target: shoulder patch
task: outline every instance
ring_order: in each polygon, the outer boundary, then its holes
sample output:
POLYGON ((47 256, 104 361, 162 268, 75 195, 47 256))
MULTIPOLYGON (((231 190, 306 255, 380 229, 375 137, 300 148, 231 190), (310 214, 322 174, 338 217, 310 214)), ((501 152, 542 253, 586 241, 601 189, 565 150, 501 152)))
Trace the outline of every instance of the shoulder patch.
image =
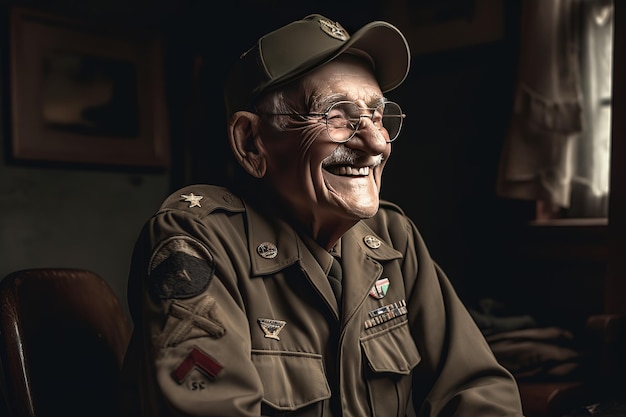
POLYGON ((176 236, 163 241, 154 251, 149 262, 149 291, 153 299, 189 298, 199 294, 207 288, 213 276, 215 269, 213 257, 205 246, 197 240, 187 236, 176 236))

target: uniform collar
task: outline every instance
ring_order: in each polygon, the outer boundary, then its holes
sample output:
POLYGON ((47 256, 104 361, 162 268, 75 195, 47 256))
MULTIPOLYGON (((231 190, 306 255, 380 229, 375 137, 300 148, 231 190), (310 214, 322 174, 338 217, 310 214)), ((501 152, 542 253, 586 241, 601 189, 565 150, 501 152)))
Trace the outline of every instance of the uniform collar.
POLYGON ((343 252, 345 252, 345 246, 348 241, 347 237, 349 236, 351 241, 355 242, 367 256, 378 261, 385 261, 402 258, 402 253, 395 249, 381 237, 376 234, 364 221, 360 221, 344 235, 343 244, 344 245, 343 252))
MULTIPOLYGON (((310 245, 310 250, 294 229, 284 220, 262 216, 259 212, 245 202, 246 214, 248 225, 248 245, 253 276, 267 275, 275 273, 302 260, 303 251, 309 250, 319 262, 331 255, 318 245, 325 255, 314 250, 314 245, 310 245)), ((348 231, 342 239, 343 245, 347 242, 355 242, 366 256, 379 261, 402 258, 402 254, 373 232, 371 228, 361 221, 348 231)), ((346 248, 342 248, 343 253, 346 248)))

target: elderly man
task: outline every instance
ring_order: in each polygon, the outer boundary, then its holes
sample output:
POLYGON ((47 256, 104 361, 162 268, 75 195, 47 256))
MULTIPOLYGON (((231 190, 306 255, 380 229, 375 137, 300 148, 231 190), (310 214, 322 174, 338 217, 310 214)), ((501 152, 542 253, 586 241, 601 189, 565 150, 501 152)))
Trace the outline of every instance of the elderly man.
POLYGON ((231 149, 250 180, 233 189, 209 185, 191 185, 172 194, 146 225, 136 245, 129 285, 129 302, 136 330, 125 363, 132 416, 205 416, 392 417, 414 412, 420 416, 522 416, 516 381, 497 361, 442 270, 431 258, 413 222, 395 205, 379 200, 382 172, 405 117, 399 105, 385 98, 384 93, 399 86, 407 75, 411 56, 405 39, 398 29, 385 22, 371 22, 350 36, 338 22, 315 14, 264 35, 237 63, 225 88, 231 149))

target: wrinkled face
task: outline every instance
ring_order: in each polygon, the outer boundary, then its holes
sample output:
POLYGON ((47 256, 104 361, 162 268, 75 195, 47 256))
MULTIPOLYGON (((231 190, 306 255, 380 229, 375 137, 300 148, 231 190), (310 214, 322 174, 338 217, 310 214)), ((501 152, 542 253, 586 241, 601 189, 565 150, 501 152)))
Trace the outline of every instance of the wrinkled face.
MULTIPOLYGON (((286 121, 287 125, 281 132, 267 131, 261 133, 272 137, 264 141, 267 151, 268 170, 266 177, 302 221, 322 225, 331 225, 335 222, 355 221, 373 216, 378 211, 382 171, 391 151, 386 132, 375 127, 371 119, 362 116, 359 130, 349 141, 341 144, 332 141, 327 133, 324 117, 309 117, 304 120, 291 118, 286 121)), ((303 79, 302 88, 296 94, 302 96, 294 102, 316 102, 315 108, 307 109, 303 112, 322 113, 333 103, 343 100, 353 101, 361 108, 374 108, 382 101, 383 95, 370 68, 355 57, 346 56, 339 58, 309 74, 303 79)), ((363 115, 371 115, 365 109, 363 115)))

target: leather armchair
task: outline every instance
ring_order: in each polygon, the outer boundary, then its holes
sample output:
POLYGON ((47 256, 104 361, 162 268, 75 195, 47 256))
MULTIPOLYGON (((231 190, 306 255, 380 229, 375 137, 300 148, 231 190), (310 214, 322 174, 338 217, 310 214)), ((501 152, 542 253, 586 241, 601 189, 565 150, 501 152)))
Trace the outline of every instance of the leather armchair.
POLYGON ((62 268, 42 268, 17 271, 6 276, 0 283, 0 361, 2 376, 0 383, 4 394, 6 410, 11 417, 76 416, 116 416, 119 373, 131 331, 131 326, 114 292, 104 279, 89 270, 62 268))

